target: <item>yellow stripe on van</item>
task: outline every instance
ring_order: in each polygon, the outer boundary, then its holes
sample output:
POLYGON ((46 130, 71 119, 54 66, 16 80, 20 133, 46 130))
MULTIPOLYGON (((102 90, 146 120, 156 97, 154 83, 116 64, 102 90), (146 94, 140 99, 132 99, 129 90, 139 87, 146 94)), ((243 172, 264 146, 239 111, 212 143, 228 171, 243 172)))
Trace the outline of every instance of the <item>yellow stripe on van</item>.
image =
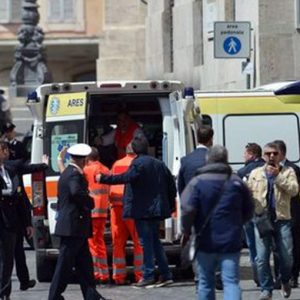
POLYGON ((298 97, 298 103, 292 102, 294 103, 283 101, 275 96, 267 96, 247 97, 249 96, 241 97, 234 97, 226 96, 217 98, 216 96, 211 98, 206 96, 197 95, 196 100, 201 110, 201 114, 244 114, 271 113, 275 113, 300 112, 300 97, 298 97))
POLYGON ((50 95, 48 101, 47 105, 46 118, 67 116, 78 115, 84 115, 85 113, 87 93, 85 92, 81 92, 79 93, 74 93, 60 94, 50 95))
POLYGON ((281 101, 287 104, 296 104, 300 103, 300 96, 298 95, 277 95, 276 97, 281 101))

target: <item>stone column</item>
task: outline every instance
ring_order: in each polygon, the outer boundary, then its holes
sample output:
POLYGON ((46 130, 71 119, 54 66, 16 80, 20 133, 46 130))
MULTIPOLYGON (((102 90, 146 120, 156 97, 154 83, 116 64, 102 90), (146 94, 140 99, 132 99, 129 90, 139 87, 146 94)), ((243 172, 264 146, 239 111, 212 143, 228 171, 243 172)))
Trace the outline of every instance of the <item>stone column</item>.
POLYGON ((10 91, 12 96, 26 96, 28 92, 33 90, 42 83, 50 82, 52 80, 51 75, 46 65, 44 53, 44 48, 42 44, 44 39, 44 34, 42 29, 37 25, 39 21, 38 5, 36 4, 36 0, 23 0, 22 5, 22 24, 18 32, 17 36, 20 43, 16 48, 15 53, 15 63, 11 71, 10 76, 11 87, 10 91))

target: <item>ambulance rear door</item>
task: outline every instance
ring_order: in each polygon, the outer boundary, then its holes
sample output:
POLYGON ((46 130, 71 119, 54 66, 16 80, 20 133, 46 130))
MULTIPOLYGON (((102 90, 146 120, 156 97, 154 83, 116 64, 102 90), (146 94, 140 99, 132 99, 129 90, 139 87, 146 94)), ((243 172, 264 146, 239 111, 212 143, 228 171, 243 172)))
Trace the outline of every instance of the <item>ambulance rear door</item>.
MULTIPOLYGON (((45 131, 44 148, 45 152, 49 157, 49 167, 47 171, 46 182, 47 198, 48 202, 47 207, 49 224, 50 234, 54 234, 55 224, 55 219, 57 204, 57 184, 59 177, 59 170, 57 164, 57 156, 64 146, 70 147, 71 146, 78 143, 84 143, 86 139, 87 114, 88 92, 78 92, 76 93, 69 93, 49 95, 47 103, 45 123, 45 131)), ((69 161, 69 156, 67 153, 64 163, 67 165, 69 161)))

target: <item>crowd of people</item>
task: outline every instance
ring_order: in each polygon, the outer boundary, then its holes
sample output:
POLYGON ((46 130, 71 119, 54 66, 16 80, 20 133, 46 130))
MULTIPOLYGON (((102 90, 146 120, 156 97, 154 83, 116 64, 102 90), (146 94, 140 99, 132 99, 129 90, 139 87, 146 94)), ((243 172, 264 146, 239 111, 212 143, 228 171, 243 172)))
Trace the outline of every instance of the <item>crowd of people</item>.
POLYGON ((215 300, 216 274, 220 269, 224 292, 224 299, 241 299, 241 292, 239 284, 239 261, 244 235, 246 240, 253 272, 253 280, 261 289, 260 300, 267 300, 272 299, 273 288, 281 289, 284 298, 289 298, 291 294, 291 288, 298 287, 299 267, 299 199, 299 167, 288 160, 286 156, 287 151, 285 142, 281 140, 270 141, 262 147, 256 143, 247 143, 244 152, 245 166, 234 173, 228 163, 228 153, 225 147, 217 145, 209 147, 201 142, 205 136, 213 134, 212 129, 204 127, 198 131, 199 148, 182 159, 178 182, 182 213, 183 241, 187 241, 192 234, 196 235, 197 255, 194 264, 195 279, 198 287, 198 299, 215 300), (273 252, 274 260, 274 273, 270 266, 270 257, 273 252), (181 186, 185 187, 183 192, 181 186))
MULTIPOLYGON (((218 280, 222 283, 225 300, 238 300, 242 298, 239 282, 239 261, 244 235, 248 247, 254 282, 261 290, 260 300, 272 299, 273 288, 281 288, 283 297, 288 298, 293 287, 297 287, 300 268, 300 209, 299 194, 300 168, 288 160, 286 145, 282 140, 270 141, 262 147, 256 143, 248 143, 244 150, 245 166, 235 173, 229 165, 227 148, 213 144, 214 130, 204 125, 197 130, 198 148, 182 158, 177 183, 164 162, 148 155, 148 140, 138 125, 130 120, 126 114, 121 113, 122 121, 113 134, 118 151, 116 159, 109 168, 101 162, 101 154, 96 147, 85 144, 77 144, 62 149, 56 161, 61 174, 58 183, 58 199, 55 234, 60 237, 60 251, 49 293, 48 300, 62 300, 72 269, 76 270, 84 299, 106 299, 96 290, 96 284, 113 282, 117 285, 131 284, 126 273, 126 242, 130 238, 133 244, 134 288, 160 287, 170 285, 173 281, 166 254, 160 240, 160 224, 162 220, 169 218, 176 208, 175 200, 178 189, 181 213, 183 246, 192 236, 196 238, 196 258, 193 262, 198 300, 215 300, 215 290, 218 280), (110 277, 105 240, 105 230, 109 215, 112 240, 112 277, 110 277), (271 253, 274 258, 274 271, 270 265, 271 253), (157 264, 160 276, 155 277, 155 264, 157 264), (66 152, 70 158, 69 164, 65 165, 66 152)), ((24 163, 22 146, 15 138, 14 125, 8 122, 3 129, 4 134, 0 144, 0 240, 1 299, 10 299, 12 270, 15 263, 21 291, 33 287, 36 283, 34 279, 30 279, 23 245, 24 235, 32 236, 30 203, 26 195, 22 181, 22 174, 47 169, 47 157, 41 165, 24 163)))

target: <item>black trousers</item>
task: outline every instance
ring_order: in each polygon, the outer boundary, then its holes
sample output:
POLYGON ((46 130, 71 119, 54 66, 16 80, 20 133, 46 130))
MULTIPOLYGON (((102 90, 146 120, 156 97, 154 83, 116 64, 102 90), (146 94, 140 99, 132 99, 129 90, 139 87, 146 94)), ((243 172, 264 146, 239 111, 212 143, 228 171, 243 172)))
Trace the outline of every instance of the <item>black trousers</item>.
POLYGON ((0 285, 1 289, 0 294, 0 299, 4 296, 9 296, 11 293, 11 277, 13 269, 14 261, 14 251, 16 239, 16 233, 12 231, 7 230, 2 226, 0 226, 0 285))
POLYGON ((14 254, 15 260, 16 274, 20 283, 21 283, 25 284, 29 282, 29 273, 28 268, 26 262, 26 257, 24 247, 24 235, 22 229, 18 230, 16 236, 15 255, 14 254))
POLYGON ((74 266, 78 277, 81 289, 84 299, 88 299, 87 298, 88 291, 94 290, 96 289, 93 271, 93 264, 91 255, 89 250, 87 238, 63 237, 61 239, 60 251, 55 271, 54 276, 51 283, 48 300, 56 300, 60 299, 61 295, 65 290, 67 285, 74 266))

